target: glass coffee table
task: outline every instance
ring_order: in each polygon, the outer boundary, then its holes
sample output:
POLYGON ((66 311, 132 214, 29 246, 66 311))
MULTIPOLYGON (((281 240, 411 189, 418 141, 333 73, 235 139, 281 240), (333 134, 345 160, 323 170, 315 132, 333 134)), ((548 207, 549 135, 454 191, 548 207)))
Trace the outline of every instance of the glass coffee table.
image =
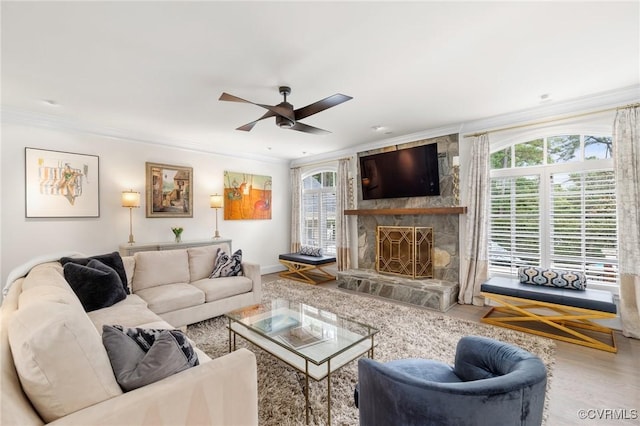
POLYGON ((283 299, 275 299, 270 302, 233 311, 225 314, 228 320, 229 338, 229 352, 235 350, 237 335, 264 350, 278 359, 288 364, 305 375, 305 408, 306 422, 309 423, 309 377, 317 382, 327 377, 327 424, 331 424, 331 374, 347 364, 363 355, 374 358, 374 337, 378 330, 373 327, 303 303, 294 302, 283 299))

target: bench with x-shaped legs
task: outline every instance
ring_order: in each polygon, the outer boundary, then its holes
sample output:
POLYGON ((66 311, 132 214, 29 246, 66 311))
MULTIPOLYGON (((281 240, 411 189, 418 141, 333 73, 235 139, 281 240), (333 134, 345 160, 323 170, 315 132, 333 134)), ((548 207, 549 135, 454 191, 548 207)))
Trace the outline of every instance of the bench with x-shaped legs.
POLYGON ((288 270, 278 274, 282 277, 291 279, 311 284, 317 284, 327 282, 335 279, 336 277, 322 268, 336 262, 335 256, 314 256, 304 255, 297 253, 279 254, 279 262, 287 267, 288 270))
POLYGON ((610 352, 617 352, 613 330, 592 320, 615 319, 617 310, 611 293, 606 291, 590 289, 579 291, 559 288, 521 284, 518 279, 495 277, 481 285, 481 294, 500 306, 494 307, 482 318, 482 322, 543 336, 610 352))

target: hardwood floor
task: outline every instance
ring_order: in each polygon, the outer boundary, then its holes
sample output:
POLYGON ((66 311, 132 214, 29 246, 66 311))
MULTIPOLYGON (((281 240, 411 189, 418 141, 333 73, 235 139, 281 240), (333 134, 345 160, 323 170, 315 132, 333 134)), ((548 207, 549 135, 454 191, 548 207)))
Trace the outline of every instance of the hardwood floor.
MULTIPOLYGON (((551 380, 549 414, 547 425, 551 426, 562 425, 640 425, 640 340, 626 338, 616 331, 617 354, 610 353, 556 340, 556 358, 551 380)), ((467 320, 478 322, 489 308, 464 305, 457 305, 444 314, 467 320)), ((281 278, 276 274, 263 275, 263 282, 269 282, 281 278)), ((318 286, 332 288, 337 288, 336 282, 332 281, 318 286)))

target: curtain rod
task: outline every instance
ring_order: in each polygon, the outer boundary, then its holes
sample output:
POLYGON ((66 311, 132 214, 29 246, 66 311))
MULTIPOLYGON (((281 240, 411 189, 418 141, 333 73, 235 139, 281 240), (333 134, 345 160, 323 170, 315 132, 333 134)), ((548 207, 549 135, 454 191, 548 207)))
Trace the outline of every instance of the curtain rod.
POLYGON ((342 158, 338 158, 331 160, 327 160, 310 163, 306 163, 301 165, 290 167, 290 169, 297 168, 305 167, 331 163, 340 161, 341 160, 351 160, 351 158, 349 157, 344 157, 342 158))
POLYGON ((612 107, 588 112, 576 114, 550 119, 541 120, 522 124, 498 128, 468 134, 464 134, 462 138, 472 137, 476 137, 484 134, 504 131, 544 124, 568 119, 581 117, 625 108, 640 106, 640 102, 617 107, 612 107))

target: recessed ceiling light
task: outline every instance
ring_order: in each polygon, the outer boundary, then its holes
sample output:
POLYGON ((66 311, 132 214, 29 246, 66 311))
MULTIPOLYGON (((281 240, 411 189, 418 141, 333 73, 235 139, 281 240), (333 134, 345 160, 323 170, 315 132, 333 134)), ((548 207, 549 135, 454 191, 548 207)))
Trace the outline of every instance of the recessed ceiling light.
POLYGON ((381 132, 381 131, 385 130, 385 127, 381 125, 375 125, 371 127, 371 129, 377 132, 381 132))
POLYGON ((56 107, 60 106, 55 100, 47 99, 43 100, 42 102, 45 104, 49 106, 56 107))
POLYGON ((540 95, 540 101, 543 102, 547 102, 551 100, 551 95, 549 93, 545 93, 545 94, 540 95))

